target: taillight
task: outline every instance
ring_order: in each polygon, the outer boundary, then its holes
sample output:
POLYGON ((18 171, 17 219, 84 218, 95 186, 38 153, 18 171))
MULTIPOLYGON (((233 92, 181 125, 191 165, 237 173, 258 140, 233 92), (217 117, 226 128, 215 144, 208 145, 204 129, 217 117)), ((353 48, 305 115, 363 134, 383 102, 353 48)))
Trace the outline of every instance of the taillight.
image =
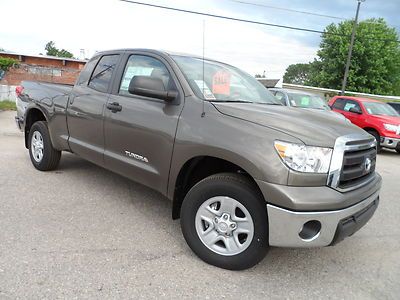
POLYGON ((23 88, 24 90, 23 86, 17 86, 15 89, 15 90, 17 97, 20 96, 23 92, 23 88))

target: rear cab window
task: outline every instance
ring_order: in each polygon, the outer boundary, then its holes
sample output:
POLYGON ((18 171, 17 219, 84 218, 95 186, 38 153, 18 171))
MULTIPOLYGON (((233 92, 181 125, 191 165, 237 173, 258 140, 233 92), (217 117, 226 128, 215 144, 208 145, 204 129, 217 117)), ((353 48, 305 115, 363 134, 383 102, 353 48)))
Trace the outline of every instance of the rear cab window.
POLYGON ((101 57, 92 74, 88 86, 91 88, 100 92, 107 93, 112 77, 117 65, 119 57, 119 54, 114 54, 112 55, 105 55, 101 57))

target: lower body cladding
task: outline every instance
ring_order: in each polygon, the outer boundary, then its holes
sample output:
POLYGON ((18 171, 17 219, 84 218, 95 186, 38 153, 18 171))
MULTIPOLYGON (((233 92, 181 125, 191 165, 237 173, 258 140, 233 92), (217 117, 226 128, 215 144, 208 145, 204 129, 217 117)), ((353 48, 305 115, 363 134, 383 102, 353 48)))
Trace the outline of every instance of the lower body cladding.
POLYGON ((354 233, 367 223, 374 213, 379 203, 379 189, 377 191, 362 201, 352 206, 340 210, 307 212, 298 212, 285 209, 267 203, 267 208, 269 223, 269 243, 271 246, 288 247, 317 247, 333 245, 354 233))
POLYGON ((381 144, 380 142, 381 147, 389 148, 392 149, 400 149, 400 139, 396 138, 386 137, 381 137, 381 144))

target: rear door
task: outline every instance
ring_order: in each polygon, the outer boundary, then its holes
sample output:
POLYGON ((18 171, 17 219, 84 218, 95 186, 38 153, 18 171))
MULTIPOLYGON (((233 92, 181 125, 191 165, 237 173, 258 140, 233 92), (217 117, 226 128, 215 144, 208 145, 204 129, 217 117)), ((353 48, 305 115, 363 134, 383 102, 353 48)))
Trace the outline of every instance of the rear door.
POLYGON ((110 108, 118 106, 119 111, 106 109, 105 116, 105 156, 105 167, 145 185, 150 186, 162 192, 166 192, 168 178, 174 142, 178 121, 183 105, 184 97, 178 81, 171 67, 165 59, 155 54, 141 53, 127 53, 124 58, 119 69, 114 83, 114 87, 107 104, 110 108), (128 87, 131 79, 136 75, 157 77, 161 79, 168 90, 176 90, 180 95, 171 103, 159 99, 129 94, 128 87))
POLYGON ((119 59, 121 54, 113 54, 96 57, 89 61, 78 80, 70 96, 67 114, 67 121, 69 133, 69 146, 73 152, 86 159, 100 165, 104 164, 103 156, 104 150, 104 137, 103 124, 104 110, 111 86, 111 81, 119 59))

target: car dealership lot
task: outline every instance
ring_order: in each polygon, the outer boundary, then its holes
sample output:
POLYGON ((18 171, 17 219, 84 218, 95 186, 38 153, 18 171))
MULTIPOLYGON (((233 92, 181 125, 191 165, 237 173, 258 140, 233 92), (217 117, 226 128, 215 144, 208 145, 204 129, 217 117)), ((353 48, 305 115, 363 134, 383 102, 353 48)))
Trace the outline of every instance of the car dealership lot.
POLYGON ((288 249, 272 248, 266 258, 256 267, 246 271, 234 272, 220 269, 206 264, 197 258, 187 246, 180 232, 179 221, 171 221, 171 203, 156 192, 103 169, 70 154, 63 154, 59 170, 43 173, 34 169, 23 145, 23 136, 16 130, 12 112, 0 112, 0 299, 15 298, 170 298, 175 297, 211 299, 230 298, 322 298, 396 299, 400 293, 400 168, 400 155, 386 151, 378 155, 377 171, 384 177, 380 206, 370 222, 352 237, 333 247, 314 249, 288 249))

